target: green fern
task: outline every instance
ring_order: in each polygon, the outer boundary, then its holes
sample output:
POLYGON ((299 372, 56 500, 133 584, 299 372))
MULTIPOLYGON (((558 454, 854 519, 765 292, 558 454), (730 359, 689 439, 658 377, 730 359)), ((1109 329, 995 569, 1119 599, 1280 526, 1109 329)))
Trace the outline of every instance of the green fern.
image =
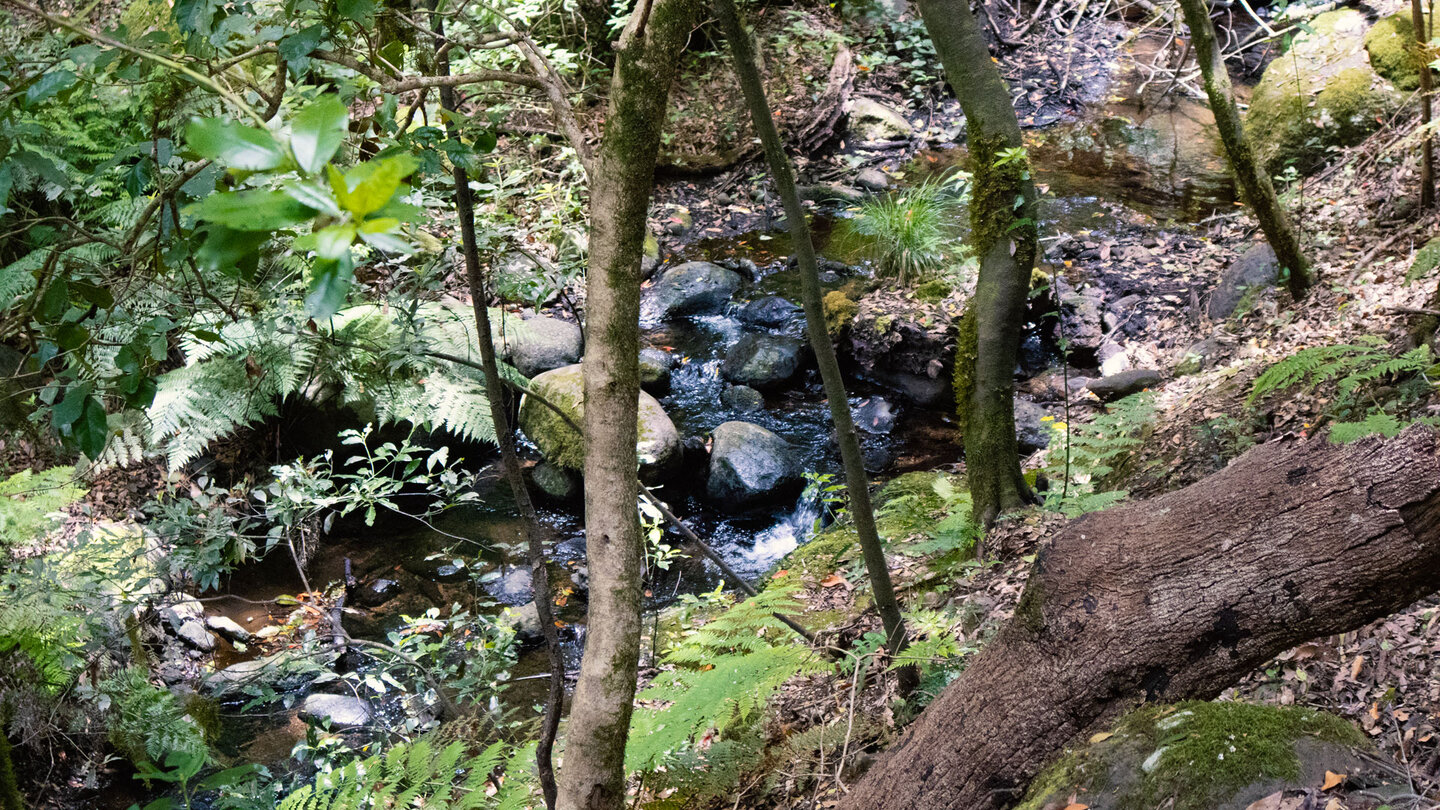
POLYGON ((153 685, 144 671, 135 666, 118 673, 101 684, 101 692, 108 698, 110 709, 107 725, 112 743, 134 763, 163 763, 173 752, 188 756, 208 756, 208 749, 201 726, 191 718, 169 690, 153 685))
POLYGON ((1252 405, 1269 394, 1302 385, 1311 388, 1336 379, 1341 393, 1352 394, 1361 386, 1384 378, 1426 373, 1435 362, 1428 345, 1422 345, 1397 357, 1390 356, 1383 339, 1367 335, 1356 343, 1314 347, 1301 350, 1271 366, 1255 380, 1247 402, 1252 405))
POLYGON ((317 778, 316 783, 293 792, 279 803, 278 810, 365 810, 395 807, 423 807, 429 810, 517 810, 529 806, 535 794, 530 774, 533 769, 534 745, 516 749, 498 741, 476 756, 465 756, 465 744, 458 741, 436 751, 428 740, 423 739, 395 746, 386 753, 355 762, 317 778))
POLYGON ((1330 441, 1341 444, 1355 441, 1369 436, 1378 435, 1388 438, 1398 435, 1407 426, 1393 415, 1377 410, 1367 415, 1365 419, 1355 422, 1337 422, 1332 425, 1329 434, 1330 441))
POLYGON ((832 667, 804 646, 793 643, 793 633, 776 618, 775 613, 797 611, 793 587, 765 591, 735 605, 696 630, 664 658, 674 669, 662 674, 637 696, 642 706, 633 715, 626 756, 628 770, 650 770, 664 763, 672 756, 691 749, 698 736, 715 737, 754 721, 777 688, 797 675, 832 671, 832 667))
POLYGON ((55 525, 52 515, 85 495, 85 489, 76 482, 74 468, 66 466, 54 467, 37 474, 27 469, 0 482, 0 546, 30 542, 55 525))
POLYGON ((1050 488, 1046 495, 1046 506, 1072 516, 1107 508, 1125 498, 1128 492, 1109 488, 1120 469, 1143 445, 1156 411, 1154 392, 1144 391, 1111 403, 1106 411, 1087 424, 1052 424, 1055 436, 1047 451, 1045 473, 1050 482, 1050 488))

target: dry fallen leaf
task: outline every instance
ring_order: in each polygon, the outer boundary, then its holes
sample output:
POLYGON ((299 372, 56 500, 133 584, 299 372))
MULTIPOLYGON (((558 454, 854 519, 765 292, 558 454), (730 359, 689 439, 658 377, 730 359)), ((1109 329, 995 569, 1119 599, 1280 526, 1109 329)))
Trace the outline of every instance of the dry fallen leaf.
POLYGON ((1071 803, 1064 808, 1064 810, 1088 810, 1089 806, 1084 804, 1078 803, 1071 803))
POLYGON ((1089 743, 1093 744, 1105 741, 1113 736, 1113 732, 1102 732, 1094 735, 1089 739, 1089 743))
POLYGON ((842 575, 837 572, 832 574, 820 582, 820 585, 825 588, 831 588, 841 586, 848 584, 846 579, 842 575))
POLYGON ((1327 770, 1325 776, 1322 786, 1322 790, 1328 791, 1338 786, 1344 782, 1347 777, 1346 774, 1337 773, 1327 770))
POLYGON ((1280 810, 1283 799, 1283 791, 1278 791, 1270 795, 1256 801, 1247 806, 1246 810, 1280 810))

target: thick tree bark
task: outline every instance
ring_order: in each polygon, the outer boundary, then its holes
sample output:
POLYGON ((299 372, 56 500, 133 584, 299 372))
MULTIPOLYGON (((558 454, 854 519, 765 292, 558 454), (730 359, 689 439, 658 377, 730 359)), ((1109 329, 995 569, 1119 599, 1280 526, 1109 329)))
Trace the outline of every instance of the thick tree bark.
POLYGON ((645 0, 634 10, 617 47, 607 120, 591 177, 591 224, 586 309, 586 355, 584 359, 585 508, 588 570, 590 578, 586 646, 567 731, 559 800, 560 810, 617 810, 624 805, 624 754, 636 684, 641 626, 643 544, 637 509, 637 437, 640 271, 647 212, 668 96, 681 53, 698 13, 695 0, 645 0))
POLYGON ((1440 588, 1440 452, 1433 432, 1418 426, 1391 440, 1369 439, 1340 447, 1322 439, 1261 445, 1205 481, 1155 499, 1088 515, 1067 525, 1039 555, 1015 616, 841 804, 849 810, 895 810, 919 807, 980 810, 1013 804, 1042 765, 1070 741, 1143 701, 1209 700, 1275 655, 1308 639, 1344 632, 1383 617, 1440 588))
POLYGON ((975 295, 962 321, 956 360, 956 401, 964 438, 968 481, 976 517, 988 526, 998 514, 1035 500, 1021 473, 1014 423, 1013 384, 1032 272, 1037 253, 1036 191, 1023 150, 1022 136, 1009 93, 966 0, 918 0, 922 17, 966 117, 968 150, 973 172, 973 190, 970 211, 973 243, 981 262, 975 295))
MULTIPOLYGON (((792 245, 802 277, 802 298, 810 344, 816 357, 845 471, 849 508, 867 568, 877 611, 880 615, 891 655, 898 655, 907 645, 907 634, 889 574, 885 552, 878 534, 864 461, 838 360, 825 321, 817 260, 804 209, 795 182, 793 171, 765 95, 759 64, 749 35, 742 24, 735 0, 716 0, 714 6, 732 53, 732 62, 737 72, 755 130, 759 136, 774 183, 783 203, 792 245)), ((913 691, 919 680, 914 666, 899 670, 899 684, 903 695, 913 691)))
POLYGON ((1232 88, 1209 13, 1208 0, 1180 0, 1209 102, 1232 172, 1280 264, 1287 272, 1287 288, 1296 301, 1304 297, 1313 281, 1309 263, 1303 254, 1295 231, 1275 192, 1270 176, 1255 156, 1244 133, 1243 120, 1235 103, 1232 88))
MULTIPOLYGON (((466 170, 455 164, 453 171, 456 210, 462 241, 462 252, 468 287, 471 298, 487 398, 504 474, 525 527, 536 612, 546 646, 550 670, 548 693, 535 755, 537 774, 546 808, 555 810, 557 790, 553 764, 553 751, 563 706, 565 664, 554 620, 544 546, 545 535, 525 482, 507 409, 506 389, 499 373, 476 239, 473 195, 466 170)), ((450 60, 442 47, 443 25, 437 16, 435 23, 438 76, 450 76, 450 60)), ((441 86, 440 92, 441 107, 452 113, 458 111, 455 87, 441 86)))

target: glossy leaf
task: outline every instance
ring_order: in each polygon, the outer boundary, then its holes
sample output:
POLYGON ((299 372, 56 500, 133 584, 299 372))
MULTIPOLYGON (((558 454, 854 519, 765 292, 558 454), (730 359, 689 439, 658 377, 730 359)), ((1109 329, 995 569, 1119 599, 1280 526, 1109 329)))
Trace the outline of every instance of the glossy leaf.
POLYGON ((292 226, 312 218, 315 213, 314 209, 298 201, 283 191, 268 191, 252 190, 212 194, 199 203, 186 208, 185 213, 196 218, 237 230, 248 231, 273 231, 292 226))
POLYGON ((249 171, 263 171, 277 168, 285 162, 285 152, 279 143, 266 131, 217 118, 193 119, 186 129, 186 143, 197 154, 220 162, 230 169, 249 171))
POLYGON ((351 170, 342 177, 337 170, 329 169, 329 177, 332 188, 341 207, 358 218, 362 218, 385 207, 400 188, 402 180, 417 168, 419 162, 412 156, 405 153, 363 163, 351 170))
POLYGON ((323 319, 331 317, 343 306, 353 279, 354 266, 348 255, 338 260, 317 260, 312 269, 310 291, 305 300, 307 311, 312 318, 323 319))
POLYGON ((66 69, 52 71, 43 75, 36 81, 26 88, 25 99, 27 106, 33 106, 49 99, 76 85, 77 77, 75 73, 66 69))
POLYGON ((313 101, 294 118, 291 137, 291 149, 301 170, 308 174, 318 172, 334 155, 339 148, 347 131, 348 119, 348 110, 337 94, 327 94, 313 101))

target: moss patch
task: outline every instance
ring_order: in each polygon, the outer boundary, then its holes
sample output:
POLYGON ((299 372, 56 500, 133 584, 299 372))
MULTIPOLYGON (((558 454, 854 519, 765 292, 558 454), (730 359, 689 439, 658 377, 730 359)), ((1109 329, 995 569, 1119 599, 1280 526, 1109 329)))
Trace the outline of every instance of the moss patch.
POLYGON ((938 303, 948 297, 953 291, 951 285, 943 279, 935 279, 919 285, 914 290, 915 297, 919 300, 928 303, 938 303))
POLYGON ((1075 793, 1077 801, 1096 807, 1139 810, 1165 806, 1180 810, 1207 810, 1221 805, 1247 786, 1269 782, 1293 782, 1303 777, 1299 746, 1327 743, 1335 754, 1347 747, 1366 745, 1363 735, 1349 723, 1337 717, 1305 708, 1265 706, 1241 703, 1192 701, 1171 706, 1144 706, 1121 719, 1110 734, 1065 755, 1036 778, 1019 810, 1038 810, 1057 798, 1075 793))
POLYGON ((845 293, 839 290, 835 290, 826 294, 822 302, 827 332, 834 338, 839 336, 848 328, 858 312, 858 304, 845 293))
POLYGON ((1421 62, 1411 13, 1407 11, 1393 14, 1378 21, 1365 35, 1364 42, 1372 66, 1376 72, 1393 83, 1399 90, 1412 91, 1419 87, 1421 62))
POLYGON ((1268 170, 1278 172, 1291 163, 1304 173, 1322 166, 1328 150, 1357 144, 1377 128, 1380 120, 1396 107, 1399 96, 1374 70, 1363 45, 1365 25, 1363 15, 1350 8, 1319 15, 1312 23, 1313 32, 1296 36, 1290 52, 1275 59, 1265 72, 1252 97, 1250 109, 1246 117, 1246 129, 1268 170))

